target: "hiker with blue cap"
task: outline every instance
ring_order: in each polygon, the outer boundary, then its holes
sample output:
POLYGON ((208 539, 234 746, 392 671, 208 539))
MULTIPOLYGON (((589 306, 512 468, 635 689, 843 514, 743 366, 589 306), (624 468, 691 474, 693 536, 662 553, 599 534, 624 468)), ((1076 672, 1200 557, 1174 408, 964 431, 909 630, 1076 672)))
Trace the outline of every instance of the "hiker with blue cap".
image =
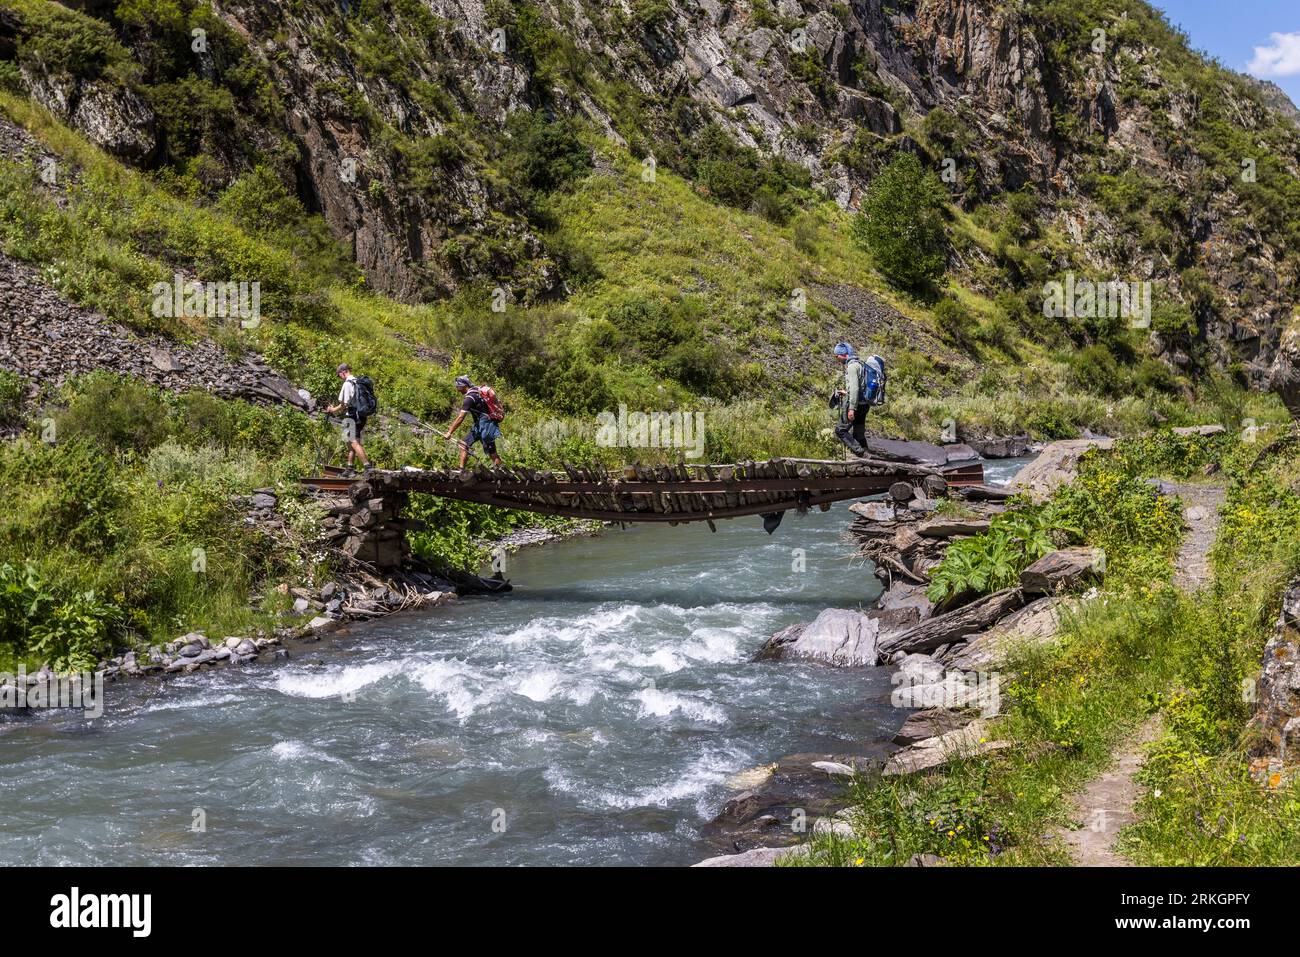
POLYGON ((830 407, 839 409, 838 421, 834 431, 837 438, 856 456, 865 456, 869 453, 866 447, 865 422, 870 405, 883 403, 883 361, 872 355, 867 361, 859 357, 851 345, 842 341, 834 347, 835 360, 844 367, 844 378, 842 386, 835 389, 830 397, 830 407))

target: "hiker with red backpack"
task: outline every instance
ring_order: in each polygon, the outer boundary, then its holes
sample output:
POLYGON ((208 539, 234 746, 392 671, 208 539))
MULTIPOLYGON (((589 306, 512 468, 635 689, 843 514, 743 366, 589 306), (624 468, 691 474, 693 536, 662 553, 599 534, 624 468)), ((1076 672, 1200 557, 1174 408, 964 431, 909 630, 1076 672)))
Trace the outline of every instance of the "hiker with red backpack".
POLYGON ((496 450, 496 441, 500 435, 499 423, 504 419, 504 410, 494 390, 488 385, 474 385, 468 376, 461 375, 455 379, 455 388, 464 398, 461 409, 447 431, 442 436, 449 441, 467 414, 473 417, 473 425, 465 440, 460 442, 460 455, 458 468, 464 469, 470 448, 476 442, 480 442, 497 467, 503 464, 496 450))

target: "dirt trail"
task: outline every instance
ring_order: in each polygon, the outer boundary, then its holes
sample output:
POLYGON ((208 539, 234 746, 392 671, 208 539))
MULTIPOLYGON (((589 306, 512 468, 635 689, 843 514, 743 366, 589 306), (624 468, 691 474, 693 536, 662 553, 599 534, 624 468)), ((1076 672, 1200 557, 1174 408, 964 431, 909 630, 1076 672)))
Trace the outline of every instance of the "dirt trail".
MULTIPOLYGON (((1144 747, 1157 737, 1160 727, 1159 715, 1155 715, 1142 724, 1133 735, 1115 751, 1113 765, 1073 797, 1075 817, 1084 824, 1080 830, 1062 830, 1058 832, 1078 867, 1128 867, 1134 864, 1113 849, 1119 831, 1136 820, 1134 808, 1142 790, 1133 778, 1142 765, 1144 747)), ((1224 489, 1217 485, 1170 484, 1164 490, 1180 498, 1184 507, 1184 520, 1187 530, 1177 559, 1173 581, 1183 591, 1194 591, 1210 579, 1208 552, 1215 539, 1219 523, 1218 509, 1224 499, 1224 489)))

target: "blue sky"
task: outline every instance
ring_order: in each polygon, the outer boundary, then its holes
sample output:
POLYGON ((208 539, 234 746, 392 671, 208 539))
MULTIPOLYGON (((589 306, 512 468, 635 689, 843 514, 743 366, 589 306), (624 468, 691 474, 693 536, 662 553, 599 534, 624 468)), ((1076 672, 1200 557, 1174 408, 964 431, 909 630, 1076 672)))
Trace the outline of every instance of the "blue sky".
POLYGON ((1284 89, 1294 102, 1300 105, 1300 0, 1153 0, 1153 5, 1164 11, 1170 20, 1188 34, 1192 47, 1215 56, 1224 66, 1270 80, 1284 89))

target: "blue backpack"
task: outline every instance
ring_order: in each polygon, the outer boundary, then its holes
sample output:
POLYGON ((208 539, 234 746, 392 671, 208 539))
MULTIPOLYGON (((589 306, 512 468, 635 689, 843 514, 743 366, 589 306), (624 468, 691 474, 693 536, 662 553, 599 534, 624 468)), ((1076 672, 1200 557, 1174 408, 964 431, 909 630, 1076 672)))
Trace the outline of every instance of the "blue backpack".
POLYGON ((879 355, 871 355, 859 360, 860 369, 859 376, 859 393, 861 401, 872 406, 880 406, 885 403, 886 395, 886 383, 887 379, 884 360, 879 355))

